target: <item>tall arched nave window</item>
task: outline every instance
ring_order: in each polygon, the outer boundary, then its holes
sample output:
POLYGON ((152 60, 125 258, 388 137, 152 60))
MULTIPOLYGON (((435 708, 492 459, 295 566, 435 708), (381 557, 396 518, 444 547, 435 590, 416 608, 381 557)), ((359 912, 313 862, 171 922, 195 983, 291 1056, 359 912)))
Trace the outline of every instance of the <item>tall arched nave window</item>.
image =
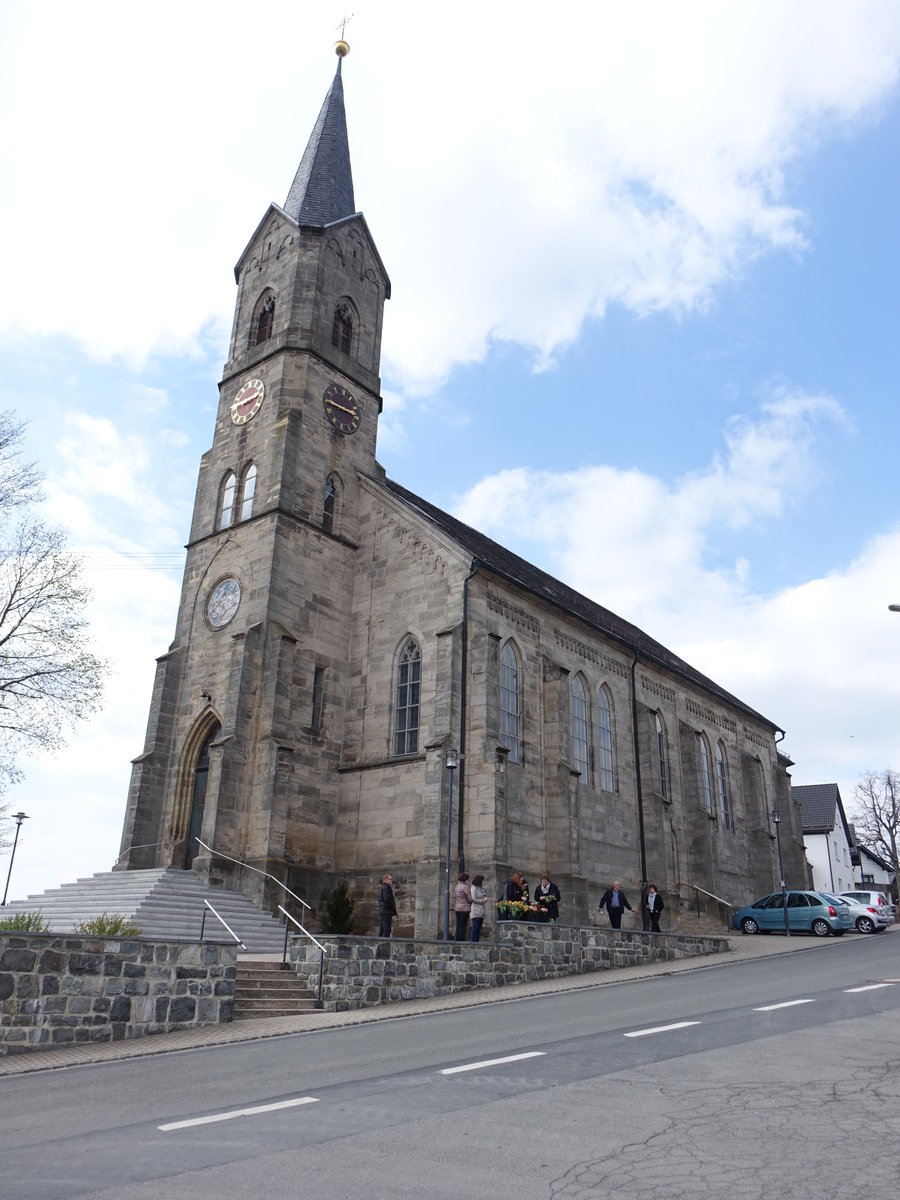
POLYGON ((573 764, 581 773, 581 782, 590 787, 589 726, 586 688, 580 675, 575 675, 571 685, 571 727, 573 764))
POLYGON ((508 641, 503 647, 500 657, 500 742, 509 749, 508 761, 514 763, 521 762, 520 733, 520 710, 519 665, 518 658, 512 643, 508 641))
POLYGON ((418 752, 420 712, 421 656, 416 640, 410 637, 404 643, 397 661, 395 691, 393 754, 399 756, 418 752))
POLYGON ((708 742, 704 734, 698 732, 697 736, 700 764, 700 777, 702 802, 706 812, 711 816, 715 816, 715 809, 713 801, 713 794, 711 764, 708 742))
POLYGON ((332 534, 334 530, 337 498, 337 488, 334 476, 330 474, 326 480, 324 498, 322 527, 324 532, 332 534))
POLYGON ((611 699, 606 685, 599 687, 598 696, 597 719, 599 753, 597 762, 598 770, 598 786, 602 791, 615 792, 615 777, 613 751, 611 699))
POLYGON ((732 819, 728 786, 727 765, 723 743, 720 739, 716 745, 716 774, 718 789, 719 806, 721 814, 723 828, 729 831, 732 827, 732 819))
POLYGON ((657 712, 653 714, 656 744, 657 774, 657 780, 660 796, 666 801, 669 796, 669 771, 667 750, 665 730, 660 716, 657 712))

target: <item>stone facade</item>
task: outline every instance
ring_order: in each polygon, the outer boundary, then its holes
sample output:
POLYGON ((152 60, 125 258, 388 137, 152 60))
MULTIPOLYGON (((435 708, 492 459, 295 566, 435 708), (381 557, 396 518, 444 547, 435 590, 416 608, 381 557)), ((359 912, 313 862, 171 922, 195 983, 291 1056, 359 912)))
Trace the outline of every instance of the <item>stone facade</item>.
MULTIPOLYGON (((806 878, 802 837, 777 726, 634 627, 386 478, 375 458, 382 317, 391 286, 362 214, 344 211, 319 226, 272 204, 238 263, 235 317, 211 448, 202 460, 174 642, 159 660, 144 749, 135 762, 118 869, 163 865, 184 866, 245 890, 272 909, 283 897, 261 874, 239 873, 222 857, 210 857, 196 839, 281 880, 313 906, 313 929, 336 882, 349 881, 364 930, 376 928, 375 892, 385 870, 394 874, 401 934, 434 935, 440 931, 451 777, 443 764, 448 746, 461 752, 450 823, 452 871, 482 872, 493 896, 514 867, 534 881, 547 868, 562 889, 564 920, 584 921, 614 876, 636 900, 643 880, 655 882, 672 912, 707 892, 737 905, 772 888, 778 879, 772 811, 779 808, 787 877, 806 878), (420 653, 415 743, 397 751, 401 652, 412 642, 420 653), (501 655, 508 646, 517 662, 517 740, 512 746, 501 701, 501 655), (250 415, 232 409, 249 381, 258 381, 262 401, 250 415), (574 731, 583 714, 586 725, 584 760, 575 753, 574 731), (261 342, 261 312, 271 303, 273 316, 261 342), (234 607, 216 608, 224 588, 234 607)), ((349 180, 349 161, 331 161, 320 194, 334 177, 349 180)))
POLYGON ((87 1042, 106 1042, 231 1020, 235 982, 236 947, 216 943, 180 944, 152 942, 145 939, 115 939, 0 932, 0 1055, 87 1042))
MULTIPOLYGON (((509 922, 498 927, 498 942, 462 943, 458 945, 422 940, 376 940, 348 937, 327 940, 322 992, 323 1007, 328 1011, 344 1011, 378 1005, 387 1002, 438 996, 480 988, 490 988, 726 952, 729 948, 727 937, 689 937, 551 925, 532 925, 509 922)), ((308 942, 296 943, 290 951, 298 973, 313 993, 318 986, 321 952, 308 942)))

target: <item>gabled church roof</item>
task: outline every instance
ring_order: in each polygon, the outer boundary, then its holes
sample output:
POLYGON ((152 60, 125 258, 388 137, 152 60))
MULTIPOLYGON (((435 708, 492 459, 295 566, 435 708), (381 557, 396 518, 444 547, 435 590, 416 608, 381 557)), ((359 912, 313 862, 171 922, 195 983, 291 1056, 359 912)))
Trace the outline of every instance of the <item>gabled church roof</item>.
POLYGON ((455 541, 480 564, 490 571, 582 621, 594 629, 622 643, 633 653, 636 649, 645 661, 651 661, 695 684, 700 688, 775 730, 780 728, 734 696, 638 628, 447 513, 389 479, 385 485, 397 498, 437 526, 455 541))
POLYGON ((321 227, 355 213, 355 205, 341 74, 341 57, 331 87, 325 99, 284 205, 284 211, 300 225, 321 227))

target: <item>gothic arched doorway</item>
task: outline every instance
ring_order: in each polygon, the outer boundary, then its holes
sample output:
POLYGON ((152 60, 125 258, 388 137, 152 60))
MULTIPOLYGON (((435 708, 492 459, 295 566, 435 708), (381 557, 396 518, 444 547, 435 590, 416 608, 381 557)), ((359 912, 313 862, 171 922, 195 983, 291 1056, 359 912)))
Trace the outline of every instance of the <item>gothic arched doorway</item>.
POLYGON ((190 817, 184 863, 185 868, 189 869, 200 850, 197 840, 201 835, 209 771, 211 745, 221 732, 221 726, 216 723, 208 733, 198 751, 194 767, 191 794, 190 817))

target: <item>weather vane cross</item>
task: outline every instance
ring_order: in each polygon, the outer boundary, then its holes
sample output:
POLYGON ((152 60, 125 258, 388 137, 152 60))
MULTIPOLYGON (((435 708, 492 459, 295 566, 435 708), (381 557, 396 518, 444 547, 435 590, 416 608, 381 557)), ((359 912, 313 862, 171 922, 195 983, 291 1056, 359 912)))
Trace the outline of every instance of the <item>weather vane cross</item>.
POLYGON ((350 15, 344 16, 338 27, 340 30, 341 40, 345 40, 345 28, 347 23, 353 18, 354 14, 348 14, 350 15))

